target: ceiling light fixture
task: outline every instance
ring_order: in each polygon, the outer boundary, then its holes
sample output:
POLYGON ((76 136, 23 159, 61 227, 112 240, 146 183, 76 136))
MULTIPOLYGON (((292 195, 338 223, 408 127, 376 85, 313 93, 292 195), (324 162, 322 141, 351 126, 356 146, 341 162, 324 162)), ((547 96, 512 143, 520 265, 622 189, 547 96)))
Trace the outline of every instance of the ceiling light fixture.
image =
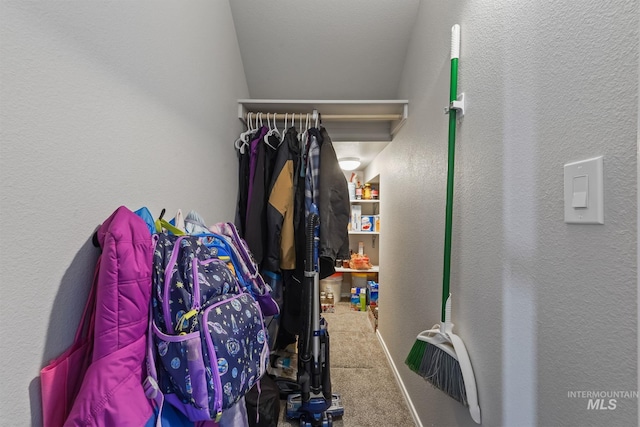
POLYGON ((343 158, 339 158, 339 164, 342 170, 349 171, 357 169, 360 165, 360 159, 356 157, 347 157, 343 158))

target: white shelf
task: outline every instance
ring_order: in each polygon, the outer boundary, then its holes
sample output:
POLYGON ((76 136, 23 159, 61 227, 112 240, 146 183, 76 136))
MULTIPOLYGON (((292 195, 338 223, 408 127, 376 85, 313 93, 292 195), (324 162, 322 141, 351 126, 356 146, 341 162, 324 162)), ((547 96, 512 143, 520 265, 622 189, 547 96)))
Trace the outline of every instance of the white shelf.
MULTIPOLYGON (((269 99, 238 99, 238 116, 246 125, 247 113, 278 113, 278 119, 284 119, 284 114, 310 114, 319 113, 323 123, 331 123, 331 133, 333 141, 391 141, 408 117, 408 100, 403 99, 397 100, 291 100, 269 99)), ((313 121, 316 117, 310 117, 313 121)))
POLYGON ((349 231, 348 234, 351 235, 371 235, 373 236, 378 235, 381 233, 379 232, 374 232, 356 231, 349 231))
POLYGON ((370 269, 366 270, 363 270, 355 269, 340 267, 336 267, 334 271, 339 272, 345 273, 343 272, 351 273, 355 272, 356 273, 378 273, 379 271, 379 266, 375 265, 370 269))
POLYGON ((357 203, 366 203, 364 204, 371 203, 378 203, 381 201, 378 199, 350 199, 350 203, 354 204, 357 203))

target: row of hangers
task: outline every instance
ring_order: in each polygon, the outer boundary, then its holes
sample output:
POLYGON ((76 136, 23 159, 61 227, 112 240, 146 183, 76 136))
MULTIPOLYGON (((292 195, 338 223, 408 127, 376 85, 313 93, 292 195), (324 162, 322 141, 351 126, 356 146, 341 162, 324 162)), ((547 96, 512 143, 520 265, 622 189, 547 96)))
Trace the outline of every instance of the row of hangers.
MULTIPOLYGON (((304 131, 299 131, 298 136, 299 141, 302 145, 306 144, 307 136, 307 132, 311 127, 312 123, 317 129, 320 119, 320 115, 314 110, 314 114, 304 113, 291 113, 291 123, 288 127, 289 119, 289 113, 284 113, 284 133, 291 126, 295 126, 296 118, 297 114, 299 119, 299 130, 304 129, 304 131)), ((265 113, 259 112, 258 113, 248 112, 246 121, 247 127, 247 131, 241 133, 238 139, 234 142, 234 146, 241 154, 245 154, 245 151, 251 140, 251 135, 265 125, 263 120, 265 113)), ((277 126, 277 115, 282 113, 266 113, 266 118, 268 130, 264 137, 264 143, 271 148, 275 150, 279 147, 283 140, 283 133, 280 132, 277 126), (280 142, 275 148, 270 142, 269 138, 274 135, 277 136, 280 142)))

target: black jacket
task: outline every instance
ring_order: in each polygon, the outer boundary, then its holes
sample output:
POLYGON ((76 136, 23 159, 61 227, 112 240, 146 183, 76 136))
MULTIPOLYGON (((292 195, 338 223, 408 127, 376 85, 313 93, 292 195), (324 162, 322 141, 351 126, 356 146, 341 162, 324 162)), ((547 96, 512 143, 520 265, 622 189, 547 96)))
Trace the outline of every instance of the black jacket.
POLYGON ((327 277, 335 272, 334 266, 336 258, 349 258, 349 246, 348 225, 350 217, 350 204, 346 177, 341 169, 331 140, 325 128, 323 127, 319 131, 321 140, 320 157, 319 189, 320 193, 319 204, 320 226, 320 279, 327 277))
POLYGON ((300 152, 296 129, 292 127, 286 131, 283 141, 278 150, 269 190, 267 209, 267 250, 263 262, 263 268, 270 271, 277 272, 281 270, 293 270, 296 266, 296 262, 294 226, 294 198, 297 181, 296 175, 298 172, 300 152))

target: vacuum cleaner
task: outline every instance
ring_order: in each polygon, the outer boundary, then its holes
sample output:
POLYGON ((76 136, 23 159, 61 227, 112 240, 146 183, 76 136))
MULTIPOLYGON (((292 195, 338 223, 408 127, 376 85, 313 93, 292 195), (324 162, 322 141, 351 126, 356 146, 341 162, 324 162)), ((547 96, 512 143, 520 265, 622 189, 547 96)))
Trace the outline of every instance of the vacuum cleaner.
POLYGON ((330 373, 330 354, 329 337, 326 320, 321 317, 319 294, 319 266, 318 262, 319 248, 319 234, 320 220, 316 206, 312 205, 311 211, 307 218, 306 239, 306 255, 303 288, 303 303, 307 309, 303 322, 303 329, 298 339, 298 367, 297 378, 301 393, 290 394, 287 399, 286 417, 292 419, 300 419, 300 427, 307 427, 316 426, 329 427, 333 425, 333 418, 340 417, 344 414, 344 408, 342 404, 340 395, 332 392, 330 373))

